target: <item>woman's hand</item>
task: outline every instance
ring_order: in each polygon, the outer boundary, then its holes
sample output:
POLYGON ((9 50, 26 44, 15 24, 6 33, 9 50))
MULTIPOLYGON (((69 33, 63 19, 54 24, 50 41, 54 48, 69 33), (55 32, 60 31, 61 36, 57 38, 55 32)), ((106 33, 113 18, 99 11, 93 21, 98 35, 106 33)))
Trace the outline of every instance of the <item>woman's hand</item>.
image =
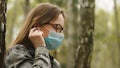
POLYGON ((36 28, 33 28, 30 30, 28 38, 30 39, 33 44, 34 48, 37 48, 39 46, 44 46, 45 48, 45 42, 43 37, 43 33, 44 32, 40 31, 39 27, 34 27, 36 28))

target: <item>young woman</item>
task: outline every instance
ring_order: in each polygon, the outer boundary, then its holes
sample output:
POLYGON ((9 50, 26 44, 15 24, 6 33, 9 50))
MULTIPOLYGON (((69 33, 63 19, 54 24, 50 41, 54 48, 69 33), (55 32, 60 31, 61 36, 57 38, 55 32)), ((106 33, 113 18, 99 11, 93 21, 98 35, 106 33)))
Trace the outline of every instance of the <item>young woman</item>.
POLYGON ((28 15, 26 19, 24 24, 15 40, 11 43, 10 47, 7 49, 7 53, 5 59, 5 67, 8 68, 60 68, 60 64, 51 56, 49 54, 48 50, 56 49, 62 42, 62 41, 64 37, 63 31, 64 27, 64 19, 65 19, 63 10, 60 8, 58 6, 47 3, 42 3, 38 5, 28 14, 28 15))

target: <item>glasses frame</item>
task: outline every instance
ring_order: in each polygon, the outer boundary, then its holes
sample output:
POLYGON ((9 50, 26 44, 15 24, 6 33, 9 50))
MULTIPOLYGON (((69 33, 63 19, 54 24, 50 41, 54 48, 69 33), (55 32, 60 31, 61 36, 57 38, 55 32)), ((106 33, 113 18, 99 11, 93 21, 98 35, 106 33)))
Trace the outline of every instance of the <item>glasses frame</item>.
POLYGON ((60 33, 65 29, 59 24, 55 24, 49 23, 46 23, 42 24, 42 26, 47 25, 51 25, 56 31, 56 32, 60 33))

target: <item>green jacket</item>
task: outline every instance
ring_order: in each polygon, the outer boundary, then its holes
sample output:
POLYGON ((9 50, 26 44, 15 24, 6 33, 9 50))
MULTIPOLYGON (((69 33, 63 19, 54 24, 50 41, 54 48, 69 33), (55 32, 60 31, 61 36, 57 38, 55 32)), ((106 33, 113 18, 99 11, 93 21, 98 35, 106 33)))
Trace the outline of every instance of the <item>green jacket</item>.
POLYGON ((28 49, 24 46, 19 44, 11 48, 7 54, 6 53, 5 62, 5 67, 8 68, 61 68, 61 67, 57 60, 56 60, 51 56, 50 56, 48 51, 47 48, 43 47, 39 47, 35 49, 37 50, 32 49, 34 48, 28 49))

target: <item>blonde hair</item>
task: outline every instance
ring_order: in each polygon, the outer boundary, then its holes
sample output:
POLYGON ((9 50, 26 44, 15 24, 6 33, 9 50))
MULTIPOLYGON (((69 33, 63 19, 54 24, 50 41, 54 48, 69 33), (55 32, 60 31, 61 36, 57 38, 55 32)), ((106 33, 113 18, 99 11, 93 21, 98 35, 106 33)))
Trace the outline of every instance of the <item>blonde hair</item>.
POLYGON ((8 52, 9 49, 17 44, 28 44, 23 46, 25 46, 30 45, 28 46, 32 45, 32 44, 28 38, 28 35, 30 30, 36 22, 37 23, 38 23, 42 25, 42 24, 47 23, 48 23, 52 20, 57 18, 60 13, 64 16, 62 17, 65 17, 64 14, 63 10, 57 6, 49 3, 41 3, 39 4, 34 8, 31 10, 26 19, 23 25, 23 26, 20 31, 15 40, 13 41, 12 42, 9 46, 7 50, 8 52))

